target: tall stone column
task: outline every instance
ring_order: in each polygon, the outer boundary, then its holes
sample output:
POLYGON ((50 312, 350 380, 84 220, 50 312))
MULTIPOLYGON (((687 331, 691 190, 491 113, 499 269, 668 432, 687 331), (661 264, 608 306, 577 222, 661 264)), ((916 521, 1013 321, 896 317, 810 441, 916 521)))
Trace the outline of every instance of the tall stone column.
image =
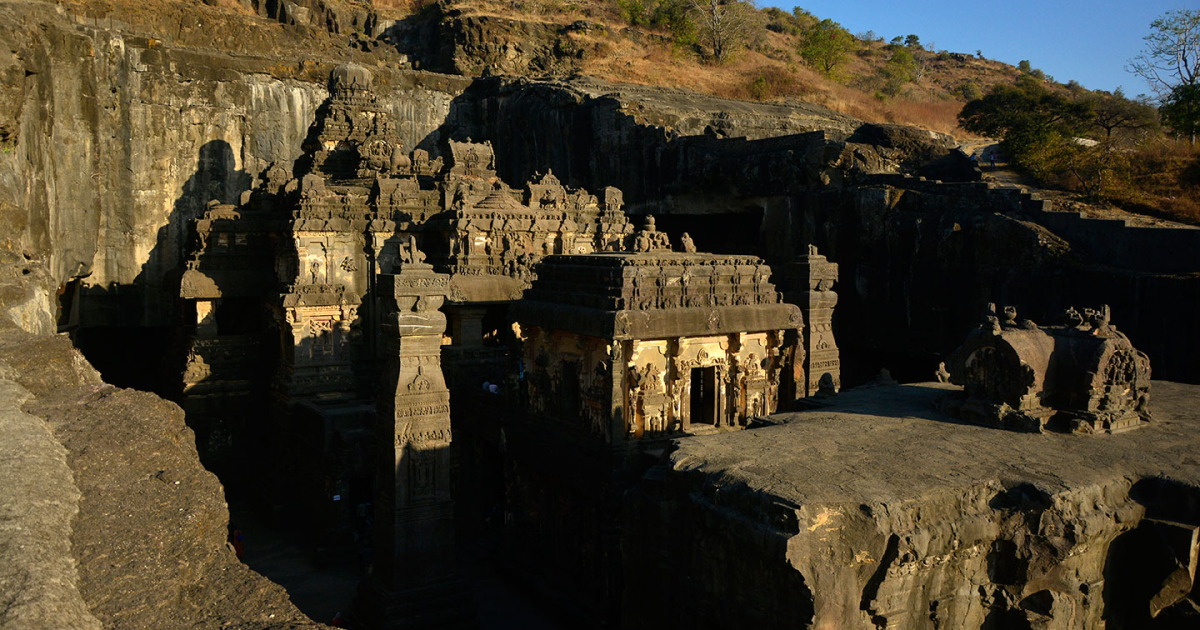
POLYGON ((829 374, 828 381, 834 391, 840 389, 840 353, 835 341, 831 325, 834 308, 837 302, 837 293, 831 290, 838 278, 838 265, 827 260, 825 256, 819 254, 815 246, 809 245, 807 256, 793 264, 795 268, 791 275, 795 283, 805 287, 795 294, 797 304, 801 309, 807 330, 804 337, 805 349, 806 396, 814 396, 819 392, 822 378, 829 374))
POLYGON ((417 256, 401 266, 397 275, 381 275, 377 284, 381 306, 382 381, 377 398, 376 432, 378 463, 373 529, 373 571, 360 586, 356 609, 357 627, 376 629, 447 627, 467 626, 473 616, 455 572, 453 510, 450 483, 450 459, 451 431, 449 393, 441 368, 440 350, 447 317, 438 310, 449 290, 449 276, 435 272, 417 256))

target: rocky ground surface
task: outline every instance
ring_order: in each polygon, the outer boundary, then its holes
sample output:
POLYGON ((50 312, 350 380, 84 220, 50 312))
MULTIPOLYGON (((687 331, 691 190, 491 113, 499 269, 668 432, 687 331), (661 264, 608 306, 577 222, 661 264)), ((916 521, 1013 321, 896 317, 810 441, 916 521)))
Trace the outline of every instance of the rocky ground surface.
POLYGON ((325 627, 307 620, 291 603, 285 590, 240 563, 227 543, 228 513, 221 484, 199 462, 193 435, 178 406, 147 393, 107 386, 65 335, 48 334, 54 323, 46 304, 50 292, 36 281, 46 275, 38 261, 10 262, 0 268, 0 442, 0 627, 16 629, 179 628, 216 628, 295 629, 325 627))
POLYGON ((729 519, 747 519, 787 537, 786 559, 811 593, 813 628, 1095 628, 1106 622, 1109 628, 1196 627, 1191 578, 1171 596, 1163 595, 1171 569, 1186 565, 1196 543, 1182 545, 1183 564, 1167 562, 1159 572, 1160 558, 1173 555, 1166 536, 1146 533, 1158 527, 1192 533, 1200 523, 1200 443, 1199 387, 1156 381, 1152 391, 1153 423, 1118 435, 1027 434, 963 424, 934 410, 934 403, 952 387, 938 384, 868 387, 842 392, 828 408, 773 416, 783 424, 742 432, 680 440, 669 475, 697 501, 713 501, 729 519), (1152 621, 1150 601, 1171 603, 1152 621))
POLYGON ((592 98, 610 97, 620 101, 623 110, 641 123, 666 127, 681 135, 697 135, 707 133, 722 136, 743 136, 753 139, 824 129, 845 138, 864 123, 852 117, 837 113, 817 105, 799 102, 783 105, 722 98, 678 89, 610 83, 582 76, 569 82, 571 88, 592 98))

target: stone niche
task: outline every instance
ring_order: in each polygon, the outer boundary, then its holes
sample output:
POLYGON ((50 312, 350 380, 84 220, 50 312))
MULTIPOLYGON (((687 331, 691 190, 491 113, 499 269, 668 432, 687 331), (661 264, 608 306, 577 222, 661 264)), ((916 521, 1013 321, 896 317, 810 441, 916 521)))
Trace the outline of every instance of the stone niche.
POLYGON ((1150 366, 1148 357, 1134 348, 1128 338, 1111 324, 1108 305, 1081 313, 1071 307, 1064 312, 1062 325, 1041 328, 1029 320, 1018 320, 1015 307, 1008 306, 998 313, 994 304, 989 304, 983 322, 970 334, 964 344, 948 358, 949 381, 965 388, 962 394, 942 400, 943 410, 969 421, 1023 431, 1041 432, 1046 428, 1087 434, 1125 431, 1149 421, 1150 366))
POLYGON ((554 418, 572 433, 591 435, 610 444, 687 433, 702 433, 743 428, 752 417, 774 413, 781 400, 804 394, 803 349, 800 344, 802 320, 798 307, 783 303, 769 280, 770 268, 755 257, 652 251, 637 253, 605 253, 548 257, 539 268, 538 278, 524 300, 513 305, 512 314, 524 338, 522 378, 528 406, 534 414, 554 418))

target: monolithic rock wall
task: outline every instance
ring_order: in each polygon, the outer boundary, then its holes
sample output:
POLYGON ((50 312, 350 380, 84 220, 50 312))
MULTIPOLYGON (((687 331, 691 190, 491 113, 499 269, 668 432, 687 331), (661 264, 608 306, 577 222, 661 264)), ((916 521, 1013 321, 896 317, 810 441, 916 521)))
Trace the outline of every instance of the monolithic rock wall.
POLYGON ((0 478, 5 480, 0 489, 0 579, 0 626, 15 629, 61 628, 65 630, 97 630, 103 626, 90 612, 79 591, 79 578, 75 560, 71 553, 71 524, 77 513, 80 493, 73 479, 66 450, 53 436, 43 419, 23 411, 21 407, 33 396, 13 379, 12 368, 4 364, 5 374, 0 380, 0 422, 4 438, 0 442, 0 478))
MULTIPOLYGON (((679 90, 606 84, 588 79, 566 83, 494 78, 478 80, 454 105, 459 120, 466 123, 457 133, 493 143, 501 176, 509 181, 524 181, 549 168, 566 183, 593 191, 616 185, 631 206, 673 204, 680 212, 703 202, 700 189, 729 208, 731 196, 760 194, 753 179, 770 177, 777 182, 789 182, 794 176, 797 188, 813 184, 838 156, 809 155, 815 147, 811 133, 821 131, 838 140, 850 137, 863 123, 812 105, 781 106, 717 98, 679 90), (672 203, 674 197, 685 197, 692 203, 672 203), (743 161, 731 170, 728 162, 739 158, 743 161), (767 161, 778 163, 768 175, 767 161)), ((870 151, 861 159, 871 171, 891 172, 899 165, 870 151)))
POLYGON ((1052 201, 1039 197, 1037 193, 1020 187, 982 183, 945 183, 914 178, 910 176, 872 177, 873 182, 916 193, 922 208, 940 210, 969 207, 985 212, 992 212, 1030 218, 1070 243, 1075 250, 1099 263, 1118 269, 1164 274, 1177 273, 1193 273, 1200 270, 1200 228, 1185 226, 1150 226, 1132 225, 1126 220, 1087 217, 1080 212, 1058 210, 1052 201))
MULTIPOLYGON (((1062 233, 1043 226, 1044 215, 1056 216, 1020 190, 973 184, 951 185, 883 178, 887 183, 795 197, 792 213, 782 216, 775 231, 790 234, 790 243, 813 243, 840 265, 839 302, 835 319, 839 341, 848 356, 849 382, 864 382, 886 366, 904 380, 926 379, 980 318, 982 306, 989 302, 1017 305, 1021 317, 1049 325, 1068 307, 1111 305, 1114 323, 1150 356, 1154 377, 1200 383, 1200 370, 1192 358, 1200 348, 1200 332, 1193 324, 1195 309, 1200 308, 1200 274, 1146 270, 1156 262, 1168 263, 1156 255, 1140 264, 1133 252, 1105 248, 1091 240, 1095 236, 1088 219, 1070 218, 1062 233), (1128 266, 1118 264, 1129 257, 1128 266)), ((1200 269, 1189 252, 1176 250, 1170 264, 1200 269)), ((1163 230, 1190 239, 1194 230, 1163 230)), ((1135 230, 1103 223, 1096 230, 1135 230)))
MULTIPOLYGON (((327 93, 325 81, 335 59, 282 61, 273 56, 236 56, 214 50, 176 48, 155 38, 91 25, 85 18, 12 5, 0 5, 5 20, 25 27, 5 31, 0 64, 5 75, 3 126, 6 136, 0 159, 0 198, 13 205, 4 207, 4 219, 23 237, 19 249, 49 255, 52 274, 61 283, 73 277, 86 277, 84 325, 154 326, 168 321, 173 301, 171 279, 182 263, 188 224, 211 198, 232 203, 272 161, 291 166, 327 93)), ((408 147, 435 148, 452 99, 467 85, 464 81, 439 75, 382 72, 377 83, 408 147)), ((289 45, 280 31, 279 39, 257 35, 264 49, 289 45)))
POLYGON ((0 269, 0 481, 0 626, 17 630, 125 628, 262 628, 294 630, 325 627, 307 620, 290 602, 286 592, 239 562, 226 542, 229 517, 220 483, 200 465, 192 432, 185 424, 180 407, 149 394, 106 385, 65 335, 54 335, 54 311, 36 305, 53 291, 54 282, 44 260, 28 260, 0 248, 5 257, 0 269))
POLYGON ((630 212, 653 212, 668 233, 690 232, 700 250, 760 254, 776 265, 789 262, 811 242, 842 265, 841 300, 835 320, 848 357, 849 382, 864 382, 886 365, 907 381, 928 378, 940 359, 956 347, 988 301, 1015 304, 1036 321, 1048 322, 1070 305, 1109 303, 1115 320, 1151 357, 1157 377, 1200 383, 1200 370, 1190 358, 1200 351, 1200 332, 1188 323, 1200 302, 1199 229, 1138 228, 1051 210, 1027 192, 975 183, 945 183, 902 175, 954 158, 943 139, 916 131, 864 124, 810 108, 787 108, 700 97, 689 100, 671 90, 602 85, 588 80, 567 84, 498 79, 480 79, 452 107, 466 134, 493 141, 504 178, 518 182, 549 166, 562 180, 596 191, 609 184, 623 189, 630 212))

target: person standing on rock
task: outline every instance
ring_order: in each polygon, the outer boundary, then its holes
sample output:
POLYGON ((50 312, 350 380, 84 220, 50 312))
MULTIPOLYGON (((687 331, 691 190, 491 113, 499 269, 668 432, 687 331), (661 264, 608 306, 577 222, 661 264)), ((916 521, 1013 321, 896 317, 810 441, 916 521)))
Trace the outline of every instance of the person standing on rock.
POLYGON ((243 534, 232 521, 229 525, 228 541, 232 545, 235 552, 235 556, 240 560, 244 558, 244 551, 243 534))
POLYGON ((996 154, 994 150, 989 156, 989 160, 990 166, 992 171, 996 170, 996 154))

